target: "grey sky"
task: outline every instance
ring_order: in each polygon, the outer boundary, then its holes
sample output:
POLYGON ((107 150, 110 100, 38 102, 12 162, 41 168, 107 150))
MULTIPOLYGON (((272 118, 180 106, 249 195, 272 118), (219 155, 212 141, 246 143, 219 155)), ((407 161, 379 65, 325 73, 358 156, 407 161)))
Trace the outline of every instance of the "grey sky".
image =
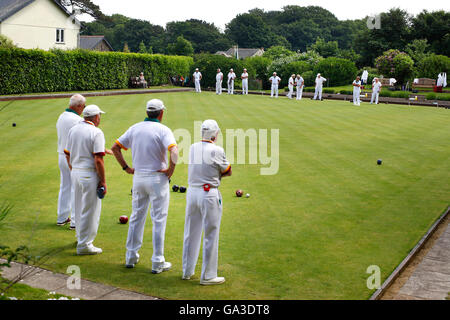
POLYGON ((165 26, 167 22, 174 21, 182 21, 193 18, 203 20, 214 24, 222 30, 225 28, 225 24, 235 17, 238 13, 244 13, 253 8, 260 8, 266 11, 275 10, 279 10, 286 5, 298 5, 302 6, 315 5, 323 7, 330 11, 340 20, 364 18, 367 15, 372 15, 386 11, 393 7, 399 7, 406 10, 411 14, 417 14, 426 8, 428 11, 432 11, 442 9, 449 11, 450 5, 450 1, 434 1, 398 0, 394 1, 390 0, 361 1, 349 0, 316 0, 312 1, 278 0, 223 0, 219 1, 211 0, 192 0, 188 1, 184 0, 159 1, 129 0, 125 1, 121 0, 93 0, 102 10, 106 14, 119 13, 130 17, 149 21, 153 24, 165 26))

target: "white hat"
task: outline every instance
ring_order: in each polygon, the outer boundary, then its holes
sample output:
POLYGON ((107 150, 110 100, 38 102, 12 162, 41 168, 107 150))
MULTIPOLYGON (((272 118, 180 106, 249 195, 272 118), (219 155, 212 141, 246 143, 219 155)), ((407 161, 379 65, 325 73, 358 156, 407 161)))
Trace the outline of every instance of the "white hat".
POLYGON ((206 120, 202 123, 201 128, 201 130, 202 138, 210 140, 218 135, 220 129, 216 121, 214 120, 206 120))
POLYGON ((104 112, 96 105, 90 105, 85 107, 82 113, 83 115, 83 117, 90 117, 95 116, 99 114, 103 114, 106 112, 104 112))
POLYGON ((150 112, 163 110, 166 109, 162 101, 158 99, 153 99, 149 101, 148 101, 146 106, 146 110, 150 112))

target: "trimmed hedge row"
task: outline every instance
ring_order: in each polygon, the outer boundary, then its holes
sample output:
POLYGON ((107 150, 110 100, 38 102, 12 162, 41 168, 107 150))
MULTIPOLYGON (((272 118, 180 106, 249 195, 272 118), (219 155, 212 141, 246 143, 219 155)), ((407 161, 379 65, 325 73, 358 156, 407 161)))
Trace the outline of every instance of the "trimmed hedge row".
POLYGON ((123 89, 128 88, 130 77, 139 75, 142 71, 150 85, 159 85, 169 83, 169 76, 180 75, 187 76, 194 61, 191 57, 112 52, 98 52, 78 49, 70 51, 55 50, 51 51, 46 51, 35 49, 31 50, 15 48, 0 48, 0 94, 16 94, 44 92, 84 91, 89 90, 123 89))

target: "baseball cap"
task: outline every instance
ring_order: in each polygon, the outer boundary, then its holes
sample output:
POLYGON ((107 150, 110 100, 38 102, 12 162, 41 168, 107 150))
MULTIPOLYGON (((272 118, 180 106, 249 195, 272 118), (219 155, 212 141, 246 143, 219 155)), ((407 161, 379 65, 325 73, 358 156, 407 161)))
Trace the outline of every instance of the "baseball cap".
POLYGON ((104 112, 96 105, 90 105, 85 107, 82 113, 84 117, 91 117, 99 114, 103 114, 106 112, 104 112))
POLYGON ((220 130, 220 129, 216 121, 214 120, 208 119, 210 120, 206 120, 202 123, 201 128, 202 138, 206 139, 210 139, 217 136, 217 135, 220 130))
POLYGON ((148 101, 146 106, 146 110, 152 112, 152 111, 156 111, 165 110, 166 109, 162 101, 158 99, 153 99, 149 101, 148 101))

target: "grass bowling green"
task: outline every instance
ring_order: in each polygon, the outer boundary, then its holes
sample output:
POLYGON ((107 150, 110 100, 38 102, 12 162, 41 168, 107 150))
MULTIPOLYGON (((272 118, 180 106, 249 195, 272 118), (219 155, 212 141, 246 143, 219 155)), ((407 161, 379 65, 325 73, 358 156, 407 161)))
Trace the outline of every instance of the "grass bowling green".
MULTIPOLYGON (((131 125, 145 119, 145 101, 155 98, 162 99, 167 107, 163 122, 172 129, 187 129, 194 138, 194 121, 216 119, 223 132, 227 129, 279 129, 279 169, 276 175, 260 175, 260 169, 268 166, 263 164, 233 164, 233 176, 222 180, 223 209, 219 253, 219 275, 226 278, 224 285, 204 287, 199 285, 201 253, 193 281, 181 281, 181 266, 186 194, 171 191, 171 197, 165 244, 165 256, 173 265, 173 270, 157 275, 151 274, 152 236, 150 216, 147 220, 140 262, 135 269, 125 269, 125 247, 128 225, 119 224, 119 216, 131 214, 131 200, 132 176, 125 174, 112 155, 105 158, 108 192, 103 201, 100 225, 95 245, 104 250, 99 256, 76 256, 75 234, 68 226, 56 227, 56 216, 59 182, 56 129, 56 120, 68 105, 68 99, 59 99, 0 102, 0 202, 13 205, 11 213, 0 225, 0 243, 15 247, 25 243, 37 254, 48 249, 63 248, 45 267, 64 274, 71 265, 79 266, 83 278, 167 299, 368 299, 375 289, 367 289, 368 266, 380 266, 381 282, 385 280, 450 204, 450 109, 362 103, 360 107, 344 101, 289 100, 284 97, 250 96, 187 92, 141 95, 130 95, 87 98, 87 104, 96 104, 105 111, 100 126, 105 134, 107 149, 131 125), (252 196, 237 198, 235 192, 238 188, 252 196), (377 165, 378 158, 383 160, 383 165, 377 165)), ((170 185, 187 186, 187 164, 179 164, 170 185)), ((131 164, 131 151, 125 151, 126 158, 131 164)))

